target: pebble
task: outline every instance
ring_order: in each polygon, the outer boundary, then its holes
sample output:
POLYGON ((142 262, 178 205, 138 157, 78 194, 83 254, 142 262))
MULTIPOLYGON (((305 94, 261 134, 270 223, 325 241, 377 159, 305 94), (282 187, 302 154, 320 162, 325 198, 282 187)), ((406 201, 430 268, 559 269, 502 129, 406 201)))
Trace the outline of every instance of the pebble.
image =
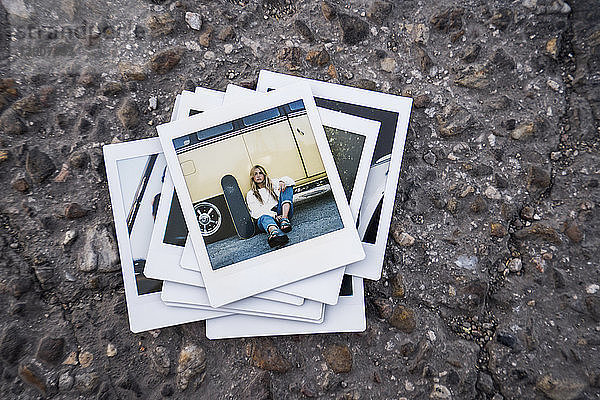
POLYGON ((315 38, 313 33, 306 23, 307 22, 305 22, 301 20, 296 20, 294 23, 294 27, 297 33, 303 38, 310 43, 314 42, 315 38))
POLYGON ((527 178, 527 190, 534 193, 540 193, 544 191, 550 187, 551 183, 551 179, 550 174, 546 168, 543 168, 536 165, 532 165, 528 167, 527 178))
POLYGON ((230 25, 227 25, 220 30, 216 38, 222 41, 227 41, 233 39, 235 36, 235 32, 234 28, 230 25))
POLYGON ((98 373, 94 372, 90 372, 88 373, 79 373, 75 376, 75 380, 74 387, 78 391, 86 393, 90 393, 96 390, 100 383, 100 379, 98 373))
POLYGON ((426 108, 431 104, 431 100, 429 96, 426 94, 421 94, 413 98, 413 103, 414 107, 419 109, 426 108))
POLYGON ((515 273, 521 271, 522 267, 522 260, 519 258, 511 258, 507 266, 510 271, 515 273))
POLYGON ((402 305, 397 305, 394 309, 390 318, 389 319, 389 323, 396 328, 405 333, 411 333, 415 330, 416 326, 416 321, 414 311, 407 307, 402 305))
POLYGON ((464 132, 473 125, 472 115, 464 108, 455 104, 449 104, 443 108, 441 113, 436 114, 439 132, 442 137, 448 137, 457 135, 464 132))
POLYGON ((468 46, 462 51, 460 56, 463 61, 469 63, 471 63, 475 61, 479 55, 480 51, 481 51, 481 47, 479 44, 475 43, 468 46))
POLYGON ((56 167, 51 158, 45 153, 41 151, 36 147, 29 150, 26 155, 25 166, 27 172, 32 180, 36 183, 42 183, 56 171, 56 167))
POLYGON ((58 390, 61 392, 65 392, 69 391, 72 387, 74 382, 74 378, 70 375, 69 371, 67 371, 60 375, 58 381, 58 390))
POLYGON ((492 186, 488 186, 484 192, 484 194, 487 198, 496 200, 500 200, 502 196, 501 196, 500 192, 496 188, 492 186))
POLYGON ((478 389, 485 393, 491 396, 494 392, 494 383, 492 377, 487 373, 480 371, 478 375, 477 381, 476 385, 478 389))
POLYGON ((327 21, 331 21, 337 17, 337 12, 333 5, 326 1, 322 1, 321 6, 321 10, 323 15, 327 21))
POLYGON ((201 34, 198 39, 199 44, 204 47, 209 47, 210 45, 212 36, 214 29, 212 26, 207 26, 201 34))
POLYGON ((530 137, 534 132, 535 131, 533 123, 523 123, 525 124, 521 124, 513 130, 512 130, 510 134, 511 138, 515 140, 519 140, 530 137))
POLYGON ((225 44, 224 47, 224 53, 227 54, 231 54, 233 52, 234 46, 231 44, 225 44))
POLYGON ((168 12, 158 14, 154 14, 148 17, 146 24, 150 31, 151 36, 156 37, 170 34, 174 30, 175 26, 175 18, 168 12))
POLYGON ((157 371, 161 374, 165 376, 169 374, 170 370, 171 361, 170 360, 169 352, 167 348, 163 346, 157 346, 151 354, 151 358, 154 366, 157 371))
POLYGON ((380 65, 382 70, 389 73, 393 73, 396 69, 397 65, 397 63, 395 59, 390 57, 387 57, 382 60, 381 59, 380 65))
POLYGON ((152 111, 157 109, 158 104, 158 100, 157 96, 151 96, 148 101, 148 110, 152 111))
POLYGON ((64 338, 55 338, 46 336, 41 339, 38 348, 36 355, 36 358, 49 364, 56 364, 62 359, 63 355, 64 344, 65 342, 64 338))
POLYGON ((339 21, 339 25, 342 31, 343 35, 343 40, 346 44, 353 45, 357 44, 368 37, 369 31, 369 27, 367 23, 357 17, 345 14, 340 14, 338 19, 339 21))
POLYGON ((67 246, 69 246, 75 241, 78 236, 78 234, 76 230, 68 230, 65 234, 65 236, 62 242, 62 245, 66 247, 67 246))
POLYGON ((87 215, 88 211, 83 208, 77 203, 69 203, 69 204, 65 206, 64 215, 67 219, 76 219, 81 218, 87 215))
POLYGON ((15 323, 4 328, 3 333, 0 339, 0 358, 5 361, 10 365, 14 364, 19 359, 26 344, 26 339, 21 336, 22 331, 15 323))
POLYGON ((10 135, 20 135, 26 131, 26 127, 17 114, 11 107, 3 112, 0 116, 0 132, 10 135))
POLYGON ((68 165, 73 168, 81 169, 85 168, 88 164, 90 160, 90 158, 87 152, 83 151, 78 151, 80 152, 75 152, 69 157, 68 161, 68 165))
POLYGON ((561 89, 560 84, 557 82, 553 80, 549 79, 546 83, 548 87, 555 91, 555 92, 559 92, 561 89))
POLYGON ((501 224, 499 223, 490 223, 490 234, 492 237, 496 237, 501 238, 507 235, 507 231, 505 227, 501 224))
POLYGON ((409 234, 405 232, 402 232, 397 229, 395 229, 392 233, 392 235, 397 244, 401 246, 408 247, 412 246, 415 242, 415 238, 409 234))
POLYGON ((477 266, 478 258, 475 256, 471 256, 462 255, 458 256, 454 263, 459 267, 462 268, 470 270, 475 270, 476 266, 477 266))
POLYGON ((377 311, 380 318, 384 319, 388 319, 392 316, 393 308, 391 302, 386 299, 382 298, 376 298, 372 300, 371 300, 377 311))
POLYGON ((490 82, 486 69, 482 68, 476 69, 468 68, 459 72, 459 76, 454 81, 457 85, 468 88, 479 89, 484 88, 488 86, 490 82))
POLYGON ((144 70, 141 66, 137 65, 127 62, 122 62, 118 64, 118 68, 122 78, 125 82, 134 81, 142 81, 146 79, 146 74, 144 70))
POLYGON ((184 49, 179 47, 175 47, 161 51, 153 55, 148 64, 149 68, 153 71, 158 74, 165 74, 169 72, 177 65, 178 65, 184 53, 184 49))
POLYGON ((194 344, 188 344, 181 349, 178 360, 176 383, 178 389, 182 391, 186 389, 193 378, 199 375, 203 375, 206 367, 206 356, 203 348, 194 344))
POLYGON ((120 261, 117 247, 115 239, 105 226, 100 225, 88 229, 86 233, 86 240, 79 265, 80 271, 89 272, 97 270, 101 272, 114 272, 120 269, 119 263, 120 261))
POLYGON ((560 236, 554 228, 541 222, 535 222, 531 225, 523 229, 519 230, 514 233, 514 237, 520 240, 540 240, 559 245, 562 243, 560 236))
POLYGON ((290 369, 291 365, 279 352, 271 340, 258 340, 247 346, 247 353, 251 359, 252 365, 264 370, 282 373, 286 372, 290 369))
POLYGON ((352 355, 348 346, 344 345, 333 345, 328 347, 324 350, 323 355, 328 367, 332 369, 336 373, 347 373, 351 371, 352 367, 352 355))
POLYGON ((132 98, 128 97, 121 104, 117 111, 117 116, 124 128, 131 129, 138 125, 140 121, 140 117, 137 105, 135 101, 132 98))
POLYGON ((600 286, 597 284, 591 284, 586 287, 586 293, 590 294, 594 294, 598 292, 600 290, 600 286))
POLYGON ((600 322, 600 297, 595 295, 590 295, 586 297, 585 301, 586 307, 591 316, 594 321, 599 322, 600 322))
POLYGON ((432 66, 433 66, 433 62, 432 60, 425 50, 419 46, 417 46, 416 49, 416 58, 417 64, 418 64, 421 71, 427 73, 432 66))
POLYGON ((373 22, 381 25, 384 21, 388 18, 392 11, 392 3, 386 1, 376 0, 370 6, 366 13, 366 17, 373 22))
POLYGON ((558 378, 549 375, 545 375, 536 383, 536 388, 542 392, 552 400, 572 400, 578 397, 580 393, 584 390, 587 385, 582 381, 574 379, 558 378))
POLYGON ((203 56, 204 59, 209 60, 214 60, 216 58, 216 54, 212 51, 206 51, 204 55, 203 56))
POLYGON ((449 8, 431 17, 430 22, 437 30, 447 33, 462 28, 462 17, 464 13, 464 8, 449 8))
POLYGON ((452 395, 449 389, 445 386, 435 383, 437 384, 434 384, 432 392, 431 392, 429 397, 433 399, 439 399, 444 400, 453 398, 452 397, 452 395))
POLYGON ((17 176, 11 180, 11 186, 16 190, 22 193, 26 193, 29 189, 29 184, 25 178, 21 176, 17 176))
POLYGON ((399 273, 397 273, 391 280, 391 282, 392 296, 400 298, 405 296, 405 287, 403 279, 403 276, 399 273))
POLYGON ((310 50, 307 54, 306 59, 310 64, 314 66, 318 66, 322 67, 329 64, 330 60, 330 54, 324 49, 319 50, 310 50))
POLYGON ((579 227, 579 225, 574 221, 572 221, 568 223, 565 223, 565 233, 570 240, 574 243, 580 243, 584 238, 584 237, 583 233, 579 227))
POLYGON ((25 365, 21 364, 18 369, 18 375, 23 381, 39 390, 42 395, 46 396, 47 388, 47 384, 42 372, 36 365, 30 363, 25 365))
POLYGON ((107 344, 106 353, 107 357, 113 357, 117 355, 117 349, 114 344, 110 343, 107 344))
POLYGON ((194 30, 200 31, 202 27, 202 17, 200 14, 191 12, 186 12, 185 16, 185 20, 189 27, 194 30))
POLYGON ((87 351, 86 351, 79 353, 78 360, 80 365, 84 368, 90 367, 92 363, 94 358, 93 354, 87 351))
POLYGON ((558 39, 557 37, 553 37, 546 42, 545 46, 545 50, 546 54, 547 54, 554 59, 557 59, 559 46, 558 45, 558 39))
POLYGON ((77 81, 81 85, 85 87, 95 86, 97 82, 99 74, 95 70, 92 66, 87 66, 82 69, 77 81))

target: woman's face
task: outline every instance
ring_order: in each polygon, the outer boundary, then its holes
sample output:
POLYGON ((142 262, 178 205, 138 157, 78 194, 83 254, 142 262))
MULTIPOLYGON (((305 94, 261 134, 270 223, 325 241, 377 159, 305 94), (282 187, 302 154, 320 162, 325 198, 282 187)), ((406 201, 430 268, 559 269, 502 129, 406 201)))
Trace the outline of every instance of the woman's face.
POLYGON ((255 168, 253 172, 253 181, 258 185, 262 184, 265 180, 265 176, 263 172, 259 168, 255 168))

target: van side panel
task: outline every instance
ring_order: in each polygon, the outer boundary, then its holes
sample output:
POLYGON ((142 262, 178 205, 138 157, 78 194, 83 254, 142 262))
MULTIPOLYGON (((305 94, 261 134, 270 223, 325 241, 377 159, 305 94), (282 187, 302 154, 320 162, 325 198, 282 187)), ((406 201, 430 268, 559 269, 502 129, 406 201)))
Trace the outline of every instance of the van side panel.
MULTIPOLYGON (((258 164, 265 167, 270 177, 277 178, 284 176, 288 176, 297 181, 304 179, 306 176, 300 159, 296 145, 287 120, 254 130, 244 134, 243 137, 247 147, 251 159, 252 165, 258 164)), ((250 188, 248 179, 247 186, 240 182, 240 187, 245 194, 250 188)))
POLYGON ((231 174, 236 178, 242 187, 244 183, 249 182, 249 171, 251 167, 251 162, 246 150, 244 142, 241 136, 236 136, 231 138, 214 143, 209 146, 199 148, 179 154, 178 158, 181 165, 186 165, 187 171, 192 170, 189 164, 191 161, 194 165, 193 173, 184 176, 193 204, 194 203, 222 194, 222 189, 220 183, 221 179, 224 175, 231 174))
POLYGON ((324 164, 321 158, 311 126, 307 115, 304 114, 299 116, 290 117, 289 121, 292 127, 294 135, 302 156, 308 177, 311 177, 325 172, 324 164))

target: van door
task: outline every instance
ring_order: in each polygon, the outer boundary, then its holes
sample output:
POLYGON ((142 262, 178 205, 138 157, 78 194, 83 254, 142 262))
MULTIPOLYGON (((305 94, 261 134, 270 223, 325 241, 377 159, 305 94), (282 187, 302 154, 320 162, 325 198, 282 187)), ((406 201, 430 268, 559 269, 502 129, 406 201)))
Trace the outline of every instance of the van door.
POLYGON ((325 169, 316 142, 310 123, 302 102, 300 101, 289 104, 290 109, 289 118, 289 122, 299 149, 306 173, 309 178, 325 173, 325 169), (302 108, 298 110, 299 106, 302 108))
POLYGON ((287 176, 297 181, 303 180, 306 176, 296 143, 285 115, 281 115, 279 109, 273 108, 243 119, 244 124, 248 130, 243 136, 250 160, 254 165, 258 164, 266 168, 267 172, 271 178, 276 178, 287 176))

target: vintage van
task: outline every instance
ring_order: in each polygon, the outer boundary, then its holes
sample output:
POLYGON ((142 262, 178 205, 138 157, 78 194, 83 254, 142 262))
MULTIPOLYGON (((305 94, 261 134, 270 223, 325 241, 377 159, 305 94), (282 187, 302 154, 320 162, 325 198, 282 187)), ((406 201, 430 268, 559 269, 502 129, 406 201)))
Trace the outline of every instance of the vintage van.
POLYGON ((303 100, 290 103, 253 114, 184 136, 173 140, 177 154, 205 242, 211 243, 236 234, 225 200, 221 183, 221 178, 226 175, 234 175, 244 196, 251 189, 250 170, 256 164, 264 166, 272 180, 283 176, 288 176, 295 180, 295 201, 330 190, 328 179, 309 121, 303 100))

